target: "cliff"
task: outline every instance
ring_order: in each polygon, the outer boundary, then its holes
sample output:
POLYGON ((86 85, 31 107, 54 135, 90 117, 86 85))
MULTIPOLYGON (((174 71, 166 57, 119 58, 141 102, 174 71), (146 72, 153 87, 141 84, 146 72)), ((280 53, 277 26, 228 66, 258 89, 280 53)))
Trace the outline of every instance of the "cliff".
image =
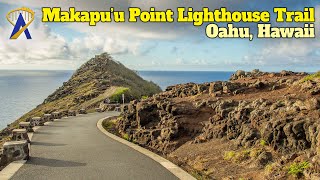
POLYGON ((125 94, 125 101, 128 102, 134 99, 140 98, 143 96, 151 96, 156 93, 161 92, 161 88, 152 82, 148 82, 144 80, 133 71, 127 68, 119 62, 115 61, 109 54, 104 53, 94 57, 80 67, 72 76, 72 77, 47 98, 45 99, 43 103, 39 105, 34 109, 26 114, 1 132, 2 137, 6 137, 14 127, 16 127, 19 122, 24 121, 36 116, 40 116, 57 111, 62 112, 68 112, 69 110, 78 111, 81 109, 85 109, 87 111, 94 111, 96 107, 101 107, 101 103, 108 98, 113 103, 122 103, 122 94, 125 94))
POLYGON ((255 70, 251 72, 238 71, 226 82, 215 82, 200 84, 189 83, 169 87, 163 92, 141 101, 133 101, 123 108, 122 116, 116 123, 117 130, 123 137, 144 147, 148 148, 165 156, 183 167, 200 179, 304 179, 319 179, 320 166, 319 162, 320 156, 320 73, 310 75, 285 71, 278 73, 268 73, 255 70))

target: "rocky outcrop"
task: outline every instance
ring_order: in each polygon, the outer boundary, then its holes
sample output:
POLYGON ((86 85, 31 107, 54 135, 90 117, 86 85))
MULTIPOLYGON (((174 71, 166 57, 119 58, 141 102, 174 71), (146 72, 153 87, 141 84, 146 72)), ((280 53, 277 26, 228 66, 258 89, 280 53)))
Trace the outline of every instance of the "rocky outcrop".
POLYGON ((242 70, 235 71, 237 72, 231 76, 230 80, 236 80, 245 78, 249 78, 253 79, 256 78, 260 78, 264 76, 275 77, 279 76, 281 77, 290 76, 294 76, 298 75, 299 76, 304 76, 308 74, 304 72, 298 73, 290 71, 282 70, 281 72, 277 73, 262 72, 258 69, 255 69, 250 72, 246 72, 242 70))
POLYGON ((159 152, 168 153, 174 150, 178 146, 193 138, 200 132, 202 125, 197 123, 194 119, 197 115, 202 118, 208 118, 210 113, 210 109, 206 107, 196 106, 190 103, 173 103, 164 99, 157 102, 156 97, 140 102, 134 101, 123 108, 123 116, 118 123, 118 129, 120 133, 129 135, 129 139, 143 146, 147 146, 159 152))
MULTIPOLYGON (((129 140, 160 153, 168 155, 187 143, 196 144, 201 144, 221 139, 233 144, 239 149, 252 148, 267 145, 271 150, 259 152, 252 163, 252 167, 263 169, 269 163, 281 155, 289 160, 278 163, 287 163, 291 162, 301 155, 307 152, 309 160, 319 155, 320 135, 320 98, 319 91, 320 79, 305 80, 306 73, 297 73, 289 71, 283 71, 279 73, 269 73, 253 70, 252 72, 238 71, 232 76, 230 81, 220 81, 201 84, 190 83, 167 87, 166 91, 142 101, 133 101, 122 109, 122 118, 116 123, 120 134, 127 136, 129 140), (289 155, 296 154, 296 158, 290 159, 289 155)), ((312 164, 317 165, 319 161, 312 164)))
POLYGON ((274 102, 264 99, 258 99, 250 102, 245 100, 237 101, 232 100, 228 101, 220 100, 207 105, 214 109, 214 114, 204 126, 202 134, 196 138, 194 142, 199 143, 215 138, 221 138, 225 137, 229 140, 235 140, 239 146, 250 147, 261 142, 261 140, 265 141, 269 144, 276 150, 283 153, 293 152, 297 152, 308 149, 316 150, 320 136, 319 131, 320 126, 317 122, 320 116, 319 110, 320 104, 318 98, 313 98, 302 101, 301 100, 289 99, 274 102))

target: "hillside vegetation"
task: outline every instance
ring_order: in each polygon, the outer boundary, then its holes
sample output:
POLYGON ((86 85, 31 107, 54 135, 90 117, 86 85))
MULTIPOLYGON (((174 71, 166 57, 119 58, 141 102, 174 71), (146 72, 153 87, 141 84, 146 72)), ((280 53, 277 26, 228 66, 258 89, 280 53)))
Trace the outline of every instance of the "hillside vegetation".
POLYGON ((125 94, 125 99, 128 103, 130 100, 142 98, 144 96, 150 96, 161 91, 160 87, 153 83, 146 81, 139 76, 138 76, 136 72, 129 69, 119 62, 115 61, 109 54, 104 53, 94 57, 84 64, 77 70, 75 72, 70 79, 66 82, 53 93, 45 99, 43 103, 39 105, 35 108, 10 125, 9 127, 2 131, 2 136, 4 136, 6 131, 16 127, 19 122, 25 121, 29 118, 36 116, 41 116, 45 113, 50 113, 56 111, 61 111, 85 109, 91 111, 98 107, 101 102, 108 98, 114 103, 122 101, 122 94, 125 94))

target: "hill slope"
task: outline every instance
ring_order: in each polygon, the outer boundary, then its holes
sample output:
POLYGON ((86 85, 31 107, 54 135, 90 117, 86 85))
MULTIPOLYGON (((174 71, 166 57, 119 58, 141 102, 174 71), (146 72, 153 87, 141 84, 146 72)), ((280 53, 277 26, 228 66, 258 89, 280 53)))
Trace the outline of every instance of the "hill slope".
POLYGON ((121 95, 125 93, 125 98, 127 102, 134 99, 140 98, 143 96, 150 96, 161 91, 160 87, 153 83, 144 80, 133 71, 127 68, 119 62, 113 60, 113 59, 107 52, 100 55, 97 55, 81 66, 72 76, 72 77, 53 93, 41 104, 31 111, 26 114, 18 120, 13 123, 7 128, 2 131, 2 136, 6 136, 11 128, 15 128, 20 121, 25 121, 29 118, 36 116, 41 116, 45 113, 50 113, 56 111, 76 110, 85 109, 89 111, 99 106, 99 104, 107 98, 114 102, 121 102, 121 95))
POLYGON ((307 73, 297 73, 286 71, 279 73, 268 73, 255 70, 251 72, 238 71, 231 77, 230 81, 222 82, 221 81, 201 84, 189 83, 168 87, 166 91, 141 101, 133 101, 123 109, 122 117, 115 122, 118 132, 127 139, 162 154, 183 167, 200 179, 288 179, 320 179, 320 126, 319 122, 320 116, 320 73, 307 76, 307 73))

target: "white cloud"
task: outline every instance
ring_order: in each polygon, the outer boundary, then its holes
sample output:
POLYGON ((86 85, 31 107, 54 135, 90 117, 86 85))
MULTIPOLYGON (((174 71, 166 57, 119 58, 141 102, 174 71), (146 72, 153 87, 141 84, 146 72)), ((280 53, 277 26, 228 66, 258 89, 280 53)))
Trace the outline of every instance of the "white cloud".
MULTIPOLYGON (((0 27, 0 68, 5 65, 25 65, 29 64, 53 66, 63 64, 64 67, 74 67, 96 54, 106 51, 112 54, 117 55, 129 54, 137 56, 147 54, 152 49, 157 47, 157 44, 150 44, 150 42, 160 41, 173 42, 174 46, 171 53, 176 55, 170 57, 174 60, 167 66, 179 66, 183 67, 215 65, 214 62, 205 60, 200 58, 195 60, 186 60, 186 55, 179 53, 178 54, 182 56, 174 61, 177 55, 176 40, 181 37, 188 36, 197 37, 204 36, 203 32, 193 33, 204 29, 193 27, 191 23, 185 23, 181 24, 173 23, 100 23, 95 27, 91 27, 86 23, 69 23, 65 25, 75 31, 85 33, 84 37, 77 37, 70 41, 66 40, 64 36, 51 32, 49 28, 40 22, 41 14, 40 7, 61 7, 64 9, 71 7, 75 7, 79 10, 106 10, 110 7, 116 7, 117 10, 126 10, 130 6, 138 6, 147 9, 152 6, 158 9, 165 9, 169 8, 174 9, 179 6, 199 8, 208 6, 212 9, 226 6, 229 10, 239 6, 238 10, 245 9, 249 9, 255 6, 246 6, 247 0, 241 1, 226 0, 222 1, 177 1, 165 0, 161 1, 155 0, 146 1, 134 0, 133 1, 125 0, 98 1, 76 0, 63 1, 49 0, 45 1, 41 0, 18 0, 12 1, 0 0, 0 2, 19 6, 26 6, 31 7, 36 10, 37 20, 29 29, 34 40, 24 40, 24 34, 16 41, 8 40, 13 27, 0 27)), ((249 52, 243 59, 243 64, 264 66, 273 65, 284 65, 319 64, 320 44, 317 40, 276 40, 274 41, 263 41, 262 43, 252 42, 258 46, 257 52, 249 52)), ((272 6, 260 1, 255 1, 251 4, 256 4, 260 7, 269 8, 272 6)), ((233 61, 229 61, 221 64, 231 67, 237 63, 233 61)), ((316 7, 316 17, 320 17, 320 8, 316 7)), ((150 66, 158 64, 153 61, 150 66)), ((186 48, 186 43, 185 41, 182 48, 186 48)), ((144 62, 140 62, 141 65, 151 62, 144 62)), ((303 7, 300 3, 295 7, 303 7)), ((319 36, 319 28, 316 28, 319 36)), ((201 38, 200 44, 204 41, 201 38)))
POLYGON ((107 52, 113 55, 128 54, 138 55, 142 52, 139 51, 141 41, 125 39, 114 37, 105 36, 102 34, 89 33, 85 36, 80 38, 76 38, 71 42, 66 40, 63 36, 53 33, 46 24, 39 23, 38 25, 30 26, 29 30, 33 39, 31 40, 26 40, 24 33, 16 40, 10 40, 9 37, 13 28, 9 26, 0 29, 0 67, 6 67, 6 65, 16 65, 23 66, 27 64, 40 65, 46 66, 48 67, 52 65, 61 65, 61 61, 65 62, 63 68, 72 68, 79 65, 89 58, 96 54, 99 54, 103 52, 107 52))
POLYGON ((177 58, 179 59, 176 59, 175 64, 178 65, 185 65, 186 63, 187 62, 183 59, 181 58, 177 58))
POLYGON ((257 52, 252 52, 248 55, 243 57, 243 62, 247 64, 264 65, 268 66, 269 65, 273 66, 277 65, 284 66, 289 65, 302 66, 319 64, 319 60, 320 42, 317 40, 279 40, 277 41, 272 41, 268 43, 264 43, 261 50, 257 52))
MULTIPOLYGON (((281 66, 278 68, 286 68, 286 66, 294 66, 298 67, 307 66, 313 67, 320 64, 320 43, 317 37, 316 39, 283 39, 269 40, 261 41, 260 46, 261 46, 260 51, 256 52, 251 52, 247 55, 243 57, 243 62, 246 64, 252 64, 262 66, 281 66)), ((320 7, 319 5, 315 7, 315 17, 320 17, 320 7)), ((316 36, 319 37, 320 33, 320 29, 316 27, 316 36)))
POLYGON ((50 31, 48 27, 42 24, 37 25, 39 26, 28 28, 30 32, 33 39, 31 40, 26 40, 24 33, 16 40, 11 40, 9 39, 12 29, 13 28, 8 26, 0 29, 0 60, 1 64, 12 64, 31 63, 35 61, 40 61, 50 59, 62 59, 66 58, 67 53, 67 44, 63 37, 55 34, 50 31))

